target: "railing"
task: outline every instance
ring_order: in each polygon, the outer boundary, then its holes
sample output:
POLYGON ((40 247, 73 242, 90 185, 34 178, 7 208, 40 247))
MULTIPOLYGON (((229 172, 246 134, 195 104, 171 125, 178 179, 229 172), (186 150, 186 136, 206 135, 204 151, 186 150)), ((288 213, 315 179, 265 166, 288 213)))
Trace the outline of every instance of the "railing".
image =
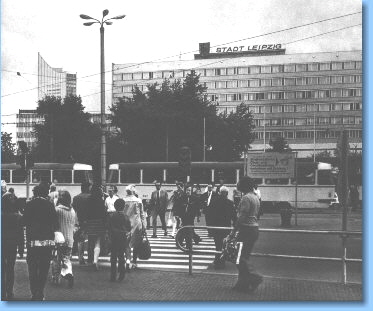
MULTIPOLYGON (((362 232, 358 231, 335 231, 319 230, 275 229, 264 229, 259 229, 260 232, 285 233, 315 234, 328 235, 339 235, 342 240, 342 254, 340 258, 332 257, 303 256, 286 255, 274 254, 252 253, 251 256, 294 259, 304 259, 324 261, 335 261, 342 262, 342 283, 347 284, 347 269, 346 264, 349 262, 362 262, 362 259, 347 258, 347 249, 346 242, 349 237, 356 236, 362 236, 362 232)), ((203 251, 193 250, 191 230, 194 229, 232 230, 232 227, 223 227, 201 226, 189 226, 181 227, 178 231, 175 238, 177 247, 181 250, 188 253, 189 257, 189 274, 192 274, 193 268, 193 254, 203 253, 203 251), (186 238, 186 247, 179 244, 180 234, 185 234, 186 238), (187 233, 183 233, 184 229, 187 233), (189 229, 189 235, 187 230, 189 229)))

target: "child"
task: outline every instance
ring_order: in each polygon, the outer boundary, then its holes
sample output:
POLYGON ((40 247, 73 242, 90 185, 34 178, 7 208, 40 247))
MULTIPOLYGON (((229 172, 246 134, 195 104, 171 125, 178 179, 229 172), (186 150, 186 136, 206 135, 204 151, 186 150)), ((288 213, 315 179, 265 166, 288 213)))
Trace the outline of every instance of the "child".
POLYGON ((131 232, 131 225, 129 217, 123 213, 125 202, 123 199, 118 199, 114 202, 114 206, 116 210, 115 212, 109 214, 108 225, 109 233, 109 237, 111 241, 111 268, 110 281, 114 282, 117 278, 117 270, 119 273, 118 281, 123 281, 125 274, 125 263, 124 256, 125 250, 128 245, 130 232, 131 232), (117 265, 117 260, 118 262, 118 268, 117 265))

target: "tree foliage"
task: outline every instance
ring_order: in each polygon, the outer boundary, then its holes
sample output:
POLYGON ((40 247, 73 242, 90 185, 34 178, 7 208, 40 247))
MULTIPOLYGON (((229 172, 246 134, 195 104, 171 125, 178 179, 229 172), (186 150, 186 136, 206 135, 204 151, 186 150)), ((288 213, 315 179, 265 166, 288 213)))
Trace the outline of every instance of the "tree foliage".
POLYGON ((12 135, 9 133, 5 132, 1 132, 1 159, 2 163, 10 163, 15 161, 15 154, 16 150, 15 145, 12 141, 12 135))
POLYGON ((172 82, 166 79, 160 84, 149 84, 147 92, 141 92, 138 87, 134 88, 132 98, 121 97, 112 107, 112 124, 120 129, 123 152, 121 156, 121 161, 126 162, 151 161, 177 161, 179 148, 184 145, 190 146, 192 153, 192 161, 203 161, 204 118, 206 123, 205 137, 206 145, 211 146, 211 151, 206 151, 206 160, 223 161, 237 160, 253 140, 252 134, 253 124, 253 119, 248 107, 242 104, 238 108, 236 113, 216 115, 216 106, 207 101, 206 88, 199 83, 199 76, 192 72, 183 81, 179 80, 172 82))
POLYGON ((45 122, 34 127, 37 140, 37 145, 35 149, 35 160, 42 162, 55 162, 68 163, 79 162, 96 165, 99 163, 100 147, 100 130, 99 126, 90 122, 88 113, 84 112, 84 108, 80 97, 70 95, 63 99, 52 96, 47 96, 38 102, 37 113, 44 116, 45 122))

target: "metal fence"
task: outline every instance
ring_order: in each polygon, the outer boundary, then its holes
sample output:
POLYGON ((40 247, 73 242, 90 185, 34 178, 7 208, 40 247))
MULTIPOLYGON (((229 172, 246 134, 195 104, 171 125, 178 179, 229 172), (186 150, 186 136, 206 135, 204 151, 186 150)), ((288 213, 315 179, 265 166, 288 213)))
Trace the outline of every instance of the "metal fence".
MULTIPOLYGON (((265 257, 274 258, 303 259, 323 261, 329 261, 342 262, 342 283, 347 284, 347 262, 357 262, 362 263, 362 259, 352 258, 347 258, 347 238, 355 236, 362 237, 362 232, 358 231, 339 231, 335 230, 331 231, 323 230, 318 230, 276 229, 259 229, 260 232, 266 232, 279 234, 284 233, 318 234, 323 235, 338 235, 341 239, 341 257, 330 257, 308 256, 300 256, 263 253, 252 253, 251 256, 265 257)), ((180 234, 188 236, 187 231, 193 229, 197 229, 232 230, 232 227, 223 227, 201 226, 184 226, 177 231, 176 238, 176 244, 179 249, 189 254, 189 274, 192 274, 193 270, 193 254, 203 253, 203 251, 195 250, 194 251, 192 242, 186 243, 186 246, 190 245, 190 248, 185 247, 179 243, 180 238, 180 234)), ((192 239, 190 235, 188 239, 192 239)))

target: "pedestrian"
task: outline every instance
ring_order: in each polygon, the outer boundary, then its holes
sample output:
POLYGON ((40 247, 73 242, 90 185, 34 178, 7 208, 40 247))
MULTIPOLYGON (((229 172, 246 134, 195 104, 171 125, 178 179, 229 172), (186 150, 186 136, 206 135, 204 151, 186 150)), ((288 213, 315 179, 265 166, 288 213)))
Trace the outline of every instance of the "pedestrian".
POLYGON ((72 205, 76 213, 78 221, 78 228, 74 235, 74 244, 76 244, 78 256, 79 264, 83 265, 87 264, 84 258, 85 242, 88 238, 86 230, 87 216, 88 211, 89 213, 89 208, 88 204, 89 201, 91 184, 88 182, 83 182, 81 185, 81 193, 77 195, 73 198, 72 205))
MULTIPOLYGON (((225 186, 220 186, 220 193, 216 199, 214 207, 214 211, 211 216, 211 226, 216 227, 231 227, 234 223, 236 219, 236 213, 235 215, 234 205, 233 201, 229 200, 228 197, 229 189, 225 186)), ((214 239, 216 250, 218 253, 215 255, 214 266, 215 269, 221 269, 225 267, 225 262, 220 259, 222 250, 223 240, 229 233, 231 229, 212 229, 212 235, 214 239)))
POLYGON ((58 226, 57 231, 62 233, 65 241, 61 244, 56 244, 56 254, 53 259, 52 266, 52 280, 54 284, 59 284, 61 276, 67 280, 69 289, 73 287, 74 279, 72 269, 71 256, 72 258, 72 250, 74 239, 74 231, 76 230, 78 223, 78 219, 74 209, 71 206, 71 196, 69 192, 65 190, 59 190, 56 206, 56 210, 58 222, 58 226))
POLYGON ((58 192, 55 184, 52 183, 50 186, 49 194, 49 198, 52 203, 53 203, 55 207, 56 206, 58 198, 58 192))
POLYGON ((102 193, 101 186, 93 184, 91 189, 90 196, 89 196, 87 205, 88 211, 86 214, 86 228, 88 239, 88 244, 92 246, 88 251, 88 262, 92 263, 94 270, 99 271, 98 261, 101 249, 102 244, 105 239, 106 231, 106 211, 102 193))
POLYGON ((26 203, 26 205, 23 217, 23 223, 26 227, 27 255, 27 260, 30 285, 30 290, 32 295, 31 300, 44 300, 44 290, 46 283, 54 246, 54 233, 57 228, 57 216, 55 208, 48 198, 48 188, 43 183, 34 187, 33 192, 34 196, 32 200, 26 203))
POLYGON ((111 264, 110 281, 117 281, 117 271, 119 274, 118 281, 122 281, 125 276, 125 258, 124 260, 125 249, 128 248, 128 245, 131 232, 131 223, 128 215, 124 214, 123 212, 125 205, 125 201, 122 199, 117 199, 114 204, 116 211, 109 214, 108 223, 109 236, 111 243, 111 251, 110 260, 111 264))
POLYGON ((107 213, 115 212, 116 210, 114 206, 114 202, 119 198, 114 192, 114 189, 112 185, 108 190, 108 195, 105 200, 105 205, 107 213))
POLYGON ((152 217, 153 233, 152 237, 157 239, 157 217, 158 215, 161 221, 162 227, 164 231, 164 236, 168 235, 166 223, 165 216, 168 204, 168 196, 167 192, 161 189, 162 184, 161 183, 161 182, 156 181, 155 184, 156 190, 152 192, 150 202, 151 207, 152 211, 152 217))
POLYGON ((183 206, 182 198, 184 194, 184 184, 180 181, 176 182, 176 188, 177 188, 173 193, 170 199, 172 218, 173 223, 172 224, 172 230, 171 237, 174 238, 176 233, 176 230, 180 229, 181 223, 182 210, 183 206))
POLYGON ((137 252, 136 248, 142 241, 144 234, 146 234, 146 227, 145 216, 143 207, 142 202, 136 195, 136 186, 132 184, 126 187, 126 191, 127 195, 124 200, 125 200, 125 207, 123 211, 125 215, 129 217, 131 224, 131 237, 127 248, 126 249, 126 268, 129 272, 131 268, 137 268, 137 252), (133 254, 131 254, 131 249, 133 250, 133 254), (130 262, 132 258, 132 263, 130 262))
POLYGON ((259 200, 260 204, 259 212, 258 215, 258 219, 260 219, 260 216, 264 215, 263 214, 262 201, 261 192, 258 188, 257 184, 255 184, 254 187, 254 192, 257 196, 259 200))
POLYGON ((7 191, 7 184, 5 180, 1 180, 1 196, 3 196, 7 191))
POLYGON ((16 201, 17 197, 15 194, 14 188, 10 187, 3 195, 3 197, 10 197, 13 203, 16 201))
POLYGON ((1 291, 2 291, 1 296, 2 300, 14 300, 14 294, 13 289, 14 285, 14 270, 17 252, 17 247, 19 255, 23 257, 24 241, 24 233, 21 220, 21 214, 16 210, 15 205, 11 196, 3 196, 1 200, 2 230, 1 269, 2 282, 1 291), (19 253, 21 249, 23 253, 19 253))
MULTIPOLYGON (((185 192, 180 199, 180 207, 181 223, 182 227, 187 226, 194 226, 194 220, 198 214, 198 203, 196 199, 192 194, 192 187, 193 186, 189 185, 185 187, 185 192)), ((178 241, 181 246, 185 240, 187 248, 191 247, 190 243, 194 240, 195 244, 200 244, 201 239, 195 232, 193 228, 188 228, 183 235, 179 235, 178 241)))
MULTIPOLYGON (((207 189, 206 192, 201 195, 201 203, 203 212, 205 216, 206 226, 211 226, 210 221, 211 216, 213 212, 213 207, 215 203, 215 201, 217 197, 217 193, 213 191, 213 185, 214 184, 210 183, 207 185, 207 189)), ((208 229, 208 236, 212 236, 211 230, 208 229)))
POLYGON ((255 291, 262 281, 262 276, 255 272, 249 261, 250 256, 255 243, 257 241, 259 233, 258 216, 260 205, 259 199, 254 192, 254 182, 249 176, 245 176, 240 179, 237 188, 243 195, 239 204, 238 209, 236 226, 235 227, 238 232, 237 240, 243 243, 239 264, 236 265, 238 270, 238 280, 233 289, 242 292, 251 292, 255 291))
POLYGON ((147 223, 146 229, 150 229, 151 227, 151 212, 150 205, 147 199, 142 199, 143 209, 144 207, 144 212, 146 220, 146 225, 147 223))

